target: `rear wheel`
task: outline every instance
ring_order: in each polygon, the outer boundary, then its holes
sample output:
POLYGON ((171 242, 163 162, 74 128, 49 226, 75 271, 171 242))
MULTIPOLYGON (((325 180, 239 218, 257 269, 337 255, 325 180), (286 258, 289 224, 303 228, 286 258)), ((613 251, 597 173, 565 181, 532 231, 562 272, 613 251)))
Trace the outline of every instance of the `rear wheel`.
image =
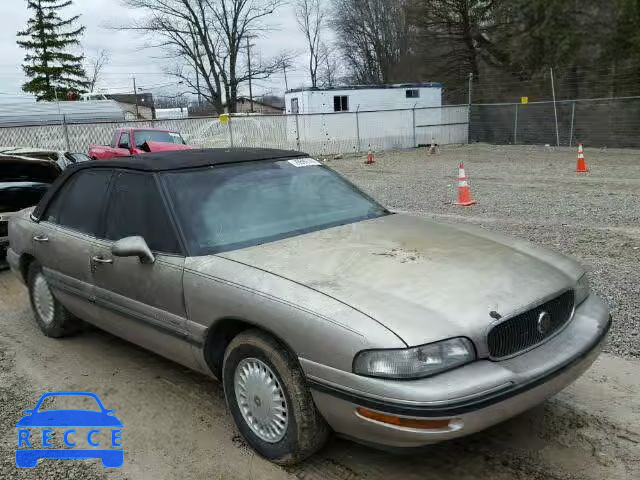
POLYGON ((226 400, 239 431, 249 444, 260 454, 275 463, 286 465, 298 463, 314 453, 323 446, 329 434, 329 427, 316 409, 306 384, 304 375, 295 357, 271 336, 259 330, 249 330, 238 335, 230 343, 225 353, 223 369, 223 381, 226 400))
POLYGON ((28 274, 28 282, 29 296, 37 324, 43 333, 47 336, 56 338, 70 335, 80 330, 81 322, 70 313, 53 295, 40 265, 34 261, 29 265, 28 274))

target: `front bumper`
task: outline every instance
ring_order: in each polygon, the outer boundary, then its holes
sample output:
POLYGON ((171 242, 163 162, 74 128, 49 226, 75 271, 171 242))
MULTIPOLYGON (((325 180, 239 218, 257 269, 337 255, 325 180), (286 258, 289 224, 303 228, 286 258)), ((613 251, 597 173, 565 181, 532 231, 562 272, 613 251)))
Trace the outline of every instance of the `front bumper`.
POLYGON ((592 295, 577 308, 573 319, 562 332, 537 348, 511 359, 499 362, 480 360, 461 368, 425 379, 406 381, 371 379, 330 369, 301 359, 318 409, 335 431, 363 442, 396 447, 415 447, 467 435, 484 429, 508 419, 533 407, 559 392, 585 372, 597 358, 611 323, 608 309, 598 297, 592 295), (450 419, 448 427, 430 430, 402 427, 362 417, 355 410, 359 407, 405 418, 450 419))

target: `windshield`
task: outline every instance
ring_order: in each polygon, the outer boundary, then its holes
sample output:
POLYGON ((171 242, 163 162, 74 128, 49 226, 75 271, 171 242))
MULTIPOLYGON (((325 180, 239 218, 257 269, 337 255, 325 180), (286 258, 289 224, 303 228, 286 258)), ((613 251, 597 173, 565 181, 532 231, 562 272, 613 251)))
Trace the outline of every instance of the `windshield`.
POLYGON ((145 142, 158 142, 179 144, 183 144, 185 143, 180 134, 176 132, 171 132, 147 130, 135 130, 135 141, 138 148, 142 147, 145 142))
POLYGON ((267 162, 254 162, 168 173, 163 174, 165 179, 190 250, 193 255, 205 255, 259 244, 317 230, 378 217, 387 214, 386 210, 333 171, 314 161, 295 160, 267 162))

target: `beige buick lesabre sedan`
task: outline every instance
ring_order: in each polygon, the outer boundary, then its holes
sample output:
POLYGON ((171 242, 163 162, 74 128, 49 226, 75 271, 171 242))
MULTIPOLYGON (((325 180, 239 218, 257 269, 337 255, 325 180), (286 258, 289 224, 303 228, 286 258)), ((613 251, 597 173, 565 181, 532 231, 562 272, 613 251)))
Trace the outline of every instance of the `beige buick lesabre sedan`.
POLYGON ((306 458, 322 446, 331 431, 371 444, 399 447, 418 446, 466 435, 496 424, 547 399, 580 376, 595 359, 611 323, 607 306, 590 290, 584 271, 575 261, 525 242, 465 226, 445 225, 390 212, 328 168, 300 152, 260 149, 210 149, 147 155, 136 158, 84 163, 68 169, 54 184, 34 211, 23 211, 10 222, 8 259, 13 269, 27 285, 37 323, 46 335, 57 337, 76 331, 80 319, 222 381, 228 406, 240 432, 254 449, 275 463, 290 464, 306 458))

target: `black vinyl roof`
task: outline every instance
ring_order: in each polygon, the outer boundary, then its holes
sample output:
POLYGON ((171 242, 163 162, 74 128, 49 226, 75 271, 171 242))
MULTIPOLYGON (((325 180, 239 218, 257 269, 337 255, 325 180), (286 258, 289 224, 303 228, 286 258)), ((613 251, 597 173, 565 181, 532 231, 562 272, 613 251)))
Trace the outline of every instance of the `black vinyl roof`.
POLYGON ((208 149, 202 149, 184 150, 142 154, 137 156, 116 158, 107 160, 100 160, 79 163, 76 168, 91 168, 100 167, 123 168, 144 171, 162 171, 182 169, 252 161, 271 160, 282 158, 292 158, 308 156, 304 153, 296 151, 262 148, 212 148, 208 149))
POLYGON ((266 160, 306 157, 308 154, 296 151, 262 148, 211 148, 204 149, 183 150, 144 154, 136 156, 115 158, 108 160, 94 160, 77 163, 65 169, 48 190, 32 214, 35 219, 39 220, 46 207, 56 193, 69 177, 78 171, 100 168, 121 168, 140 171, 159 172, 237 163, 266 160))

